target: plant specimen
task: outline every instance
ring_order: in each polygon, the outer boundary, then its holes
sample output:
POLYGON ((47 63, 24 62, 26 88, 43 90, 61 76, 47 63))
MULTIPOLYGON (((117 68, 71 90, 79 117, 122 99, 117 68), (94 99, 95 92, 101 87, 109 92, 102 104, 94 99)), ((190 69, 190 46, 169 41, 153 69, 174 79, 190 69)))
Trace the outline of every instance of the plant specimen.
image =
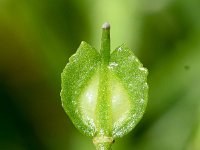
POLYGON ((61 87, 62 85, 61 96, 62 104, 67 114, 77 129, 84 134, 92 138, 97 150, 109 150, 114 140, 115 139, 123 136, 131 131, 143 116, 147 103, 148 93, 147 76, 148 72, 147 70, 129 48, 124 44, 118 47, 111 53, 110 46, 110 25, 107 23, 103 23, 102 30, 101 48, 99 52, 94 48, 85 42, 82 42, 76 53, 72 56, 70 58, 61 76, 62 80, 61 87))

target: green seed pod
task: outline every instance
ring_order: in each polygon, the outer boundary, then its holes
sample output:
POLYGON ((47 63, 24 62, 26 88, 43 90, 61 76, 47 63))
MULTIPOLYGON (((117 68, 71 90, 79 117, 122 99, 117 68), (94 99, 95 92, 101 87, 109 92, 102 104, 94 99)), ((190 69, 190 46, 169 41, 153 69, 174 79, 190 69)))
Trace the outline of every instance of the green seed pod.
POLYGON ((110 55, 110 25, 106 22, 102 27, 102 36, 100 52, 85 42, 82 42, 76 53, 70 57, 69 62, 66 66, 61 76, 62 80, 61 100, 65 111, 77 129, 84 134, 92 138, 95 145, 98 150, 106 150, 110 149, 114 139, 121 137, 130 132, 140 120, 144 113, 147 103, 148 93, 147 76, 148 72, 129 48, 124 44, 116 48, 110 55))

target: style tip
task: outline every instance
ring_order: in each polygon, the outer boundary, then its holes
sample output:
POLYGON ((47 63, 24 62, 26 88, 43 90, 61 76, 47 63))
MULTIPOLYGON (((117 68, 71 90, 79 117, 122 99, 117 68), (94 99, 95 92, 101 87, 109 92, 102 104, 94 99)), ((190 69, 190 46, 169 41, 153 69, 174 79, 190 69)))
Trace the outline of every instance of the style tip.
POLYGON ((106 22, 102 25, 102 29, 110 29, 110 24, 107 22, 106 22))

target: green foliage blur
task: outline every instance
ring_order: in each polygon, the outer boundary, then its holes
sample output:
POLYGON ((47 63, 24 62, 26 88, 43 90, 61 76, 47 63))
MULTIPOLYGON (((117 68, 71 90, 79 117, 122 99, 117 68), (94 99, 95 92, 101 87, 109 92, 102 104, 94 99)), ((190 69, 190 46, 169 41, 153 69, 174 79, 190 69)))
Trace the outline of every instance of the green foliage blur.
POLYGON ((117 139, 113 146, 113 150, 200 150, 200 1, 196 0, 143 0, 139 1, 133 0, 95 0, 0 0, 0 150, 95 150, 92 140, 79 133, 74 127, 62 109, 60 97, 60 75, 67 62, 69 57, 76 51, 81 41, 85 41, 99 49, 100 45, 101 30, 100 27, 106 21, 110 22, 111 26, 112 49, 125 42, 134 52, 149 71, 148 81, 150 89, 149 92, 149 101, 146 113, 141 121, 133 131, 122 139, 117 139))

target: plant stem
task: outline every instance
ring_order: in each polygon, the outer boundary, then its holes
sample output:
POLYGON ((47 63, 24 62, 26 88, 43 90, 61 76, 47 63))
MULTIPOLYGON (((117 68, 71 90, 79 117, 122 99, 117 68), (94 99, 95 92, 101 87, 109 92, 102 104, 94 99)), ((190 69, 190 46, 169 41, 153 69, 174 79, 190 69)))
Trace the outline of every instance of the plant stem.
POLYGON ((110 93, 110 88, 109 83, 110 85, 109 76, 109 72, 108 67, 110 56, 110 26, 108 23, 104 23, 102 27, 102 31, 101 48, 100 52, 101 56, 100 76, 99 86, 97 103, 96 112, 96 120, 97 130, 96 135, 93 140, 93 142, 95 145, 97 150, 110 150, 113 142, 112 133, 112 121, 110 93))
POLYGON ((104 23, 102 27, 102 35, 101 44, 101 48, 100 52, 102 56, 103 62, 104 64, 108 64, 110 57, 110 24, 108 23, 104 23))
POLYGON ((96 150, 111 150, 111 144, 109 143, 101 143, 94 145, 96 146, 96 150))
POLYGON ((113 144, 113 138, 109 137, 102 136, 100 137, 95 137, 93 140, 93 142, 96 148, 96 150, 111 150, 112 142, 113 144))

